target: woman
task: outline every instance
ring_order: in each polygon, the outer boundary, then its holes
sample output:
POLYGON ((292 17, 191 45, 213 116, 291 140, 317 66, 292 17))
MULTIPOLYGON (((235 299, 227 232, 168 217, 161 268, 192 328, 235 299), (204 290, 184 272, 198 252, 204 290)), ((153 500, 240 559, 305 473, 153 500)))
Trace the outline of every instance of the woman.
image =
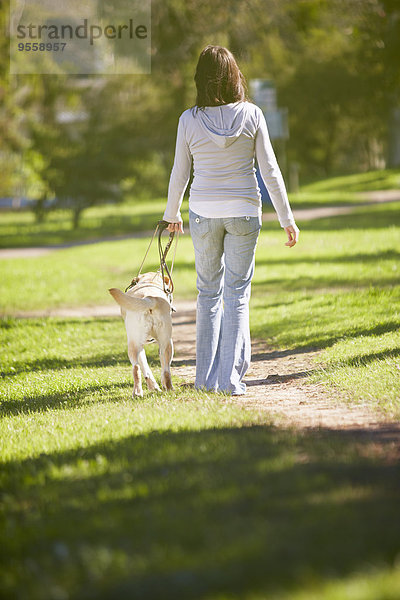
POLYGON ((167 204, 163 219, 170 223, 168 230, 183 232, 180 208, 190 175, 192 160, 194 164, 194 178, 190 189, 189 206, 190 229, 195 252, 198 295, 197 299, 196 388, 242 395, 247 390, 243 378, 250 364, 251 350, 249 323, 249 305, 251 281, 254 270, 255 251, 261 225, 261 197, 256 178, 254 164, 256 159, 281 225, 288 235, 287 246, 293 247, 298 239, 298 231, 289 204, 283 179, 271 145, 264 116, 260 108, 246 100, 245 81, 233 56, 228 49, 218 46, 207 46, 200 55, 194 79, 197 87, 196 105, 182 114, 179 120, 174 163, 169 184, 167 204))

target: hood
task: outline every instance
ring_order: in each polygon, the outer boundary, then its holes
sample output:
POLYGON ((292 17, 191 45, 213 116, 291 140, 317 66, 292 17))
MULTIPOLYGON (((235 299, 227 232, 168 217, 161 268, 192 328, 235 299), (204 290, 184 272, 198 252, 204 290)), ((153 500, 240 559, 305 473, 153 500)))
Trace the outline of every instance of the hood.
POLYGON ((207 107, 197 110, 196 115, 200 122, 201 126, 210 139, 218 146, 222 148, 226 148, 236 141, 242 132, 244 127, 248 111, 246 102, 238 102, 225 105, 212 107, 207 107))

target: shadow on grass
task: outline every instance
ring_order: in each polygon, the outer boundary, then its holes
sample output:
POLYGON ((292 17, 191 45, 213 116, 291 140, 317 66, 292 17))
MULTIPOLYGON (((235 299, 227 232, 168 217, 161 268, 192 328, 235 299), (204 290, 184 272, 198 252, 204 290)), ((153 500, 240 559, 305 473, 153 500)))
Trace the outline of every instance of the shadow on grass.
POLYGON ((400 474, 395 447, 399 440, 399 427, 370 431, 291 431, 261 426, 190 432, 157 432, 6 464, 0 477, 7 494, 1 498, 6 515, 6 532, 2 544, 2 563, 7 575, 5 593, 37 599, 61 597, 108 599, 112 598, 185 599, 217 598, 248 599, 255 597, 275 598, 280 591, 291 593, 317 587, 333 579, 344 580, 356 572, 393 566, 399 551, 400 523, 398 516, 400 497, 400 474))
MULTIPOLYGON (((23 347, 37 346, 41 357, 24 357, 19 360, 13 360, 8 367, 4 366, 0 373, 3 376, 13 377, 26 372, 72 370, 78 368, 90 368, 114 366, 130 366, 127 349, 123 323, 119 316, 113 317, 65 318, 54 317, 36 318, 7 317, 0 318, 0 328, 8 332, 17 338, 24 335, 26 341, 23 347), (48 323, 53 327, 59 337, 56 345, 51 351, 53 356, 43 355, 42 348, 50 341, 47 332, 48 323), (105 351, 94 355, 92 349, 97 347, 98 339, 102 345, 107 340, 107 349, 116 348, 111 352, 105 351), (116 325, 119 337, 115 337, 115 332, 110 330, 103 331, 102 326, 116 325), (77 338, 78 342, 72 352, 69 344, 71 334, 77 338), (84 327, 84 335, 79 349, 79 335, 84 327), (114 343, 117 338, 122 343, 114 343)), ((159 366, 158 344, 146 344, 146 351, 148 363, 152 366, 159 366)), ((14 356, 19 356, 17 349, 14 356)))
POLYGON ((297 347, 292 349, 280 350, 273 350, 265 352, 252 352, 251 362, 268 361, 274 361, 274 360, 298 354, 304 354, 308 352, 314 352, 319 349, 316 347, 307 346, 306 348, 297 347))
MULTIPOLYGON (((18 222, 18 226, 14 234, 8 232, 8 224, 6 223, 0 229, 1 246, 10 248, 35 246, 64 247, 70 244, 93 243, 106 239, 117 239, 121 236, 129 237, 133 234, 147 232, 154 230, 158 220, 162 216, 152 212, 145 211, 139 215, 124 214, 120 215, 84 219, 78 228, 73 229, 68 222, 68 218, 46 221, 42 224, 18 222), (64 226, 67 221, 68 227, 64 226)), ((18 212, 15 217, 18 219, 18 212)))
MULTIPOLYGON (((330 335, 324 333, 319 336, 317 332, 313 332, 303 340, 297 339, 296 347, 294 349, 279 351, 279 350, 262 354, 260 360, 267 360, 282 357, 293 354, 313 351, 330 347, 340 340, 347 338, 355 339, 359 337, 374 335, 381 335, 390 332, 399 330, 399 323, 394 321, 381 324, 367 328, 363 327, 354 327, 343 330, 337 329, 334 334, 330 335)), ((273 331, 268 323, 262 323, 252 328, 253 335, 260 338, 277 334, 277 329, 275 325, 273 331)), ((295 319, 291 317, 291 329, 300 329, 304 322, 301 318, 295 319)))
MULTIPOLYGON (((20 362, 14 361, 12 371, 2 371, 1 375, 11 377, 18 375, 24 372, 29 372, 44 371, 42 372, 64 370, 79 368, 118 366, 122 363, 130 365, 127 352, 122 353, 105 354, 88 357, 77 357, 73 359, 60 357, 36 359, 20 362)), ((148 362, 157 363, 150 356, 148 362)))
POLYGON ((307 220, 297 219, 301 232, 312 231, 330 231, 334 230, 338 231, 348 229, 381 229, 390 227, 400 222, 400 211, 397 204, 392 207, 388 207, 387 211, 374 209, 374 207, 366 208, 365 210, 355 209, 355 212, 349 215, 341 215, 313 220, 307 220))
POLYGON ((318 264, 342 264, 361 263, 381 262, 387 260, 400 260, 400 253, 395 250, 385 250, 385 251, 373 253, 366 253, 350 254, 341 256, 335 255, 328 256, 326 255, 322 256, 318 255, 305 257, 294 254, 288 255, 284 258, 270 258, 256 261, 257 266, 280 265, 309 264, 315 265, 318 264))
MULTIPOLYGON (((86 403, 98 403, 102 400, 108 402, 117 402, 121 400, 121 390, 132 390, 133 386, 133 379, 131 384, 124 382, 120 383, 80 385, 78 390, 73 388, 66 390, 31 396, 27 395, 21 400, 9 400, 1 402, 0 411, 0 417, 23 414, 45 412, 50 409, 57 409, 64 410, 79 407, 86 403), (102 393, 102 398, 92 396, 98 393, 102 393)), ((131 398, 131 392, 127 392, 127 398, 131 398)))
POLYGON ((359 276, 353 273, 351 275, 340 277, 324 276, 320 274, 314 276, 302 275, 294 279, 283 279, 277 278, 273 279, 269 278, 263 281, 258 280, 252 281, 252 289, 258 292, 259 288, 265 287, 267 292, 269 287, 270 288, 295 292, 301 290, 334 294, 338 290, 344 291, 363 290, 369 290, 371 286, 379 288, 389 288, 400 284, 400 276, 375 277, 369 274, 359 276))
POLYGON ((175 359, 174 357, 172 363, 171 367, 177 367, 190 366, 194 366, 196 365, 196 361, 197 360, 188 358, 180 359, 175 359))
POLYGON ((330 363, 331 367, 335 365, 344 366, 365 366, 374 361, 397 357, 400 356, 400 349, 389 349, 384 351, 367 354, 361 354, 355 357, 350 358, 345 360, 341 360, 336 363, 330 363))
MULTIPOLYGON (((44 371, 42 372, 65 370, 80 368, 101 368, 111 366, 123 366, 128 368, 132 367, 128 357, 127 351, 124 352, 107 354, 106 353, 88 357, 64 358, 62 356, 51 358, 34 359, 20 362, 15 360, 12 364, 12 370, 5 370, 0 372, 0 375, 4 376, 13 377, 25 372, 31 372, 44 371)), ((147 352, 147 361, 150 366, 159 366, 160 362, 157 356, 153 356, 147 352)))
MULTIPOLYGON (((0 247, 5 248, 40 246, 63 246, 83 242, 94 242, 104 239, 117 239, 122 236, 129 236, 134 233, 153 231, 161 214, 147 210, 144 201, 142 214, 130 214, 129 209, 124 213, 117 207, 115 215, 110 214, 84 217, 80 227, 76 229, 71 228, 68 221, 68 216, 57 217, 57 213, 51 214, 49 221, 40 225, 19 219, 17 212, 13 226, 14 232, 10 232, 10 225, 6 222, 0 229, 0 247)), ((381 207, 372 206, 363 210, 357 209, 357 204, 354 204, 356 212, 352 214, 308 221, 298 220, 302 231, 315 231, 374 228, 379 229, 389 227, 399 221, 400 215, 397 205, 385 212, 381 207)), ((332 202, 304 202, 299 201, 292 204, 294 208, 312 208, 312 206, 331 206, 332 202)), ((276 223, 264 223, 263 230, 276 230, 276 223)), ((339 205, 343 203, 340 198, 333 203, 339 205)), ((187 222, 186 209, 183 220, 187 222)))

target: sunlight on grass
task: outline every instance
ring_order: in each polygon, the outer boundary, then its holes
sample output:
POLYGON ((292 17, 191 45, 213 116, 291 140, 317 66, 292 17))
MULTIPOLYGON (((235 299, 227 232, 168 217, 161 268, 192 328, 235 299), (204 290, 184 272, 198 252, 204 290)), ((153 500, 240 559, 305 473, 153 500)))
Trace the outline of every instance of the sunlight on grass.
MULTIPOLYGON (((43 309, 47 307, 115 304, 108 292, 109 287, 118 287, 123 290, 137 273, 149 243, 149 238, 112 242, 105 242, 94 245, 65 249, 39 258, 0 260, 0 270, 3 286, 0 302, 0 311, 7 314, 17 310, 28 310, 43 309)), ((179 242, 179 252, 175 265, 175 276, 179 282, 179 296, 194 296, 195 276, 193 265, 193 252, 190 238, 182 236, 179 242)), ((159 266, 157 245, 153 244, 146 263, 146 271, 156 270, 159 266)))
MULTIPOLYGON (((147 200, 131 200, 120 204, 99 206, 86 209, 83 213, 79 229, 71 229, 71 213, 64 210, 50 211, 43 223, 36 223, 33 213, 26 211, 2 211, 0 226, 0 248, 13 247, 40 246, 63 244, 84 240, 88 241, 109 237, 124 236, 153 230, 158 220, 162 218, 165 209, 166 197, 147 200)), ((293 208, 309 208, 315 206, 332 206, 346 204, 356 205, 366 200, 361 193, 377 190, 400 189, 400 173, 399 169, 388 170, 334 177, 302 186, 299 193, 289 195, 293 208)), ((186 224, 188 220, 188 204, 186 199, 183 204, 183 218, 186 224)), ((264 209, 270 212, 274 210, 267 204, 264 209)))
POLYGON ((346 337, 326 350, 324 354, 324 360, 325 366, 321 374, 317 374, 316 379, 322 380, 343 390, 351 400, 357 399, 375 402, 389 414, 399 417, 400 413, 399 399, 400 395, 399 383, 400 377, 400 330, 397 326, 395 331, 384 333, 380 335, 362 335, 358 337, 346 337))
POLYGON ((361 192, 379 190, 396 189, 400 189, 400 169, 388 169, 384 170, 378 170, 350 175, 343 175, 317 181, 302 187, 302 191, 307 192, 332 192, 336 191, 355 192, 361 192))
POLYGON ((385 190, 398 190, 400 187, 400 169, 391 169, 393 170, 374 171, 358 174, 334 177, 315 182, 302 186, 298 193, 293 193, 289 195, 291 204, 295 209, 327 206, 346 205, 356 205, 371 199, 365 192, 385 190))
MULTIPOLYGON (((1 348, 0 497, 1 527, 0 596, 58 600, 73 598, 115 598, 240 600, 396 600, 400 597, 399 556, 399 502, 398 429, 386 426, 378 431, 285 429, 274 426, 267 412, 248 408, 221 394, 207 394, 180 387, 181 381, 174 376, 175 391, 132 400, 132 374, 126 351, 126 335, 121 318, 56 318, 14 319, 14 313, 63 306, 113 304, 106 289, 112 286, 123 288, 137 271, 149 239, 134 239, 66 249, 40 258, 1 261, 1 348)), ((358 209, 355 215, 301 224, 301 243, 292 251, 284 247, 285 236, 276 223, 266 225, 260 238, 252 294, 251 321, 253 337, 261 337, 269 347, 295 350, 313 347, 323 349, 312 378, 337 387, 350 403, 369 398, 390 415, 399 415, 399 234, 395 225, 399 205, 358 209)), ((193 298, 196 290, 192 241, 184 235, 180 240, 175 270, 176 298, 193 298)), ((147 356, 157 379, 160 375, 156 345, 149 345, 147 356)), ((157 265, 157 252, 149 258, 148 269, 157 265)))
MULTIPOLYGON (((33 213, 25 210, 16 212, 3 211, 0 223, 0 247, 4 248, 9 247, 45 246, 95 240, 109 237, 128 236, 135 233, 141 233, 154 230, 158 220, 162 219, 166 203, 165 199, 154 199, 154 200, 125 203, 117 205, 102 205, 86 209, 83 213, 79 227, 73 230, 71 226, 71 213, 64 210, 58 210, 49 212, 44 222, 40 223, 36 222, 33 213)), ((186 219, 188 209, 184 209, 183 214, 186 219)))
MULTIPOLYGON (((227 417, 206 423, 195 399, 186 405, 197 428, 187 427, 178 414, 174 425, 166 429, 156 420, 153 428, 136 429, 129 417, 124 402, 120 403, 121 425, 110 436, 97 437, 96 412, 79 414, 93 434, 76 445, 74 439, 78 415, 74 408, 35 416, 38 423, 50 418, 72 437, 70 443, 58 446, 4 461, 0 481, 6 492, 0 499, 0 507, 6 516, 3 540, 4 555, 1 569, 3 591, 22 588, 30 599, 91 596, 96 597, 194 598, 275 599, 318 597, 327 600, 358 586, 365 594, 353 598, 367 600, 384 578, 372 578, 362 588, 358 582, 360 570, 388 570, 398 553, 398 508, 399 494, 397 472, 378 449, 389 447, 389 438, 378 447, 364 434, 347 436, 344 432, 300 432, 280 430, 249 420, 249 428, 240 420, 229 425, 227 417)), ((31 437, 38 438, 42 432, 27 419, 31 437)), ((100 421, 106 409, 111 423, 114 413, 107 404, 100 407, 100 421)), ((214 401, 207 408, 208 420, 216 407, 214 401)), ((398 590, 398 577, 386 578, 398 590)), ((152 408, 161 411, 158 402, 152 408)), ((170 396, 171 409, 176 404, 170 396)))
MULTIPOLYGON (((368 228, 357 230, 351 228, 354 224, 358 225, 358 213, 346 219, 348 228, 329 229, 319 221, 306 224, 301 233, 299 245, 289 254, 275 235, 268 233, 261 237, 257 253, 255 274, 252 287, 251 325, 253 336, 264 338, 276 348, 327 348, 320 356, 320 366, 312 381, 323 381, 345 391, 344 397, 352 401, 365 401, 375 403, 389 415, 400 417, 400 379, 398 370, 400 342, 400 273, 399 269, 400 239, 398 229, 392 225, 399 208, 399 204, 388 207, 380 206, 369 209, 368 228), (355 344, 355 354, 350 365, 339 361, 348 343, 355 344), (373 229, 373 222, 384 223, 386 218, 386 228, 373 229)), ((331 228, 339 218, 331 219, 331 228)))
MULTIPOLYGON (((250 418, 226 396, 179 390, 179 381, 172 377, 178 391, 167 394, 146 394, 145 399, 131 399, 133 385, 131 368, 126 352, 126 335, 121 319, 83 320, 40 319, 26 321, 8 320, 3 331, 4 344, 1 350, 2 379, 0 390, 2 420, 0 424, 0 460, 20 459, 46 452, 60 451, 98 441, 121 438, 129 434, 141 434, 155 430, 203 429, 243 422, 250 418), (26 428, 29 423, 30 436, 26 436, 26 428), (193 410, 197 412, 193 423, 193 410)), ((161 378, 156 345, 149 345, 147 353, 156 377, 161 378)))
MULTIPOLYGON (((394 224, 400 204, 371 207, 364 213, 331 219, 328 225, 325 219, 302 224, 300 243, 291 251, 284 246, 285 236, 274 223, 262 231, 257 251, 255 276, 252 284, 251 323, 253 336, 263 338, 275 348, 332 348, 338 360, 347 341, 360 338, 364 347, 374 343, 382 336, 391 335, 391 344, 377 348, 364 368, 361 363, 342 364, 326 351, 321 355, 321 379, 344 390, 348 399, 369 401, 374 397, 391 414, 397 414, 400 395, 397 369, 399 316, 399 273, 400 236, 394 224)), ((66 249, 40 258, 1 260, 0 268, 3 285, 0 306, 4 316, 20 311, 32 311, 55 307, 86 306, 114 304, 107 291, 110 286, 123 289, 137 272, 149 239, 134 239, 66 249)), ((189 236, 181 236, 175 266, 175 299, 192 298, 196 295, 193 248, 189 236)), ((146 264, 147 271, 157 267, 157 249, 153 247, 146 264)), ((49 345, 56 353, 60 351, 55 333, 49 345)), ((357 354, 361 357, 367 352, 357 345, 357 354)))
MULTIPOLYGON (((283 595, 276 596, 276 600, 318 600, 321 598, 327 600, 398 600, 400 588, 400 567, 392 569, 388 566, 382 568, 372 567, 369 571, 352 574, 348 577, 327 582, 316 582, 304 583, 305 590, 298 592, 291 592, 289 596, 283 595)), ((254 600, 258 600, 258 596, 254 596, 254 600)))
MULTIPOLYGON (((80 394, 76 394, 73 382, 63 387, 64 397, 75 396, 74 401, 64 401, 59 397, 60 405, 55 408, 51 406, 44 406, 40 412, 35 409, 29 410, 29 397, 25 400, 24 410, 8 416, 3 416, 0 427, 0 451, 1 461, 20 460, 45 454, 80 448, 90 444, 122 439, 129 435, 148 435, 155 431, 192 431, 243 425, 265 421, 265 418, 255 411, 247 413, 231 400, 200 393, 181 393, 178 388, 175 395, 156 394, 132 401, 131 396, 131 382, 126 381, 114 389, 112 397, 107 392, 107 383, 103 383, 105 392, 91 393, 90 386, 85 389, 90 396, 90 402, 86 405, 80 394)), ((49 396, 54 397, 54 390, 51 386, 47 391, 49 396)), ((7 401, 3 405, 3 411, 7 414, 7 401)))

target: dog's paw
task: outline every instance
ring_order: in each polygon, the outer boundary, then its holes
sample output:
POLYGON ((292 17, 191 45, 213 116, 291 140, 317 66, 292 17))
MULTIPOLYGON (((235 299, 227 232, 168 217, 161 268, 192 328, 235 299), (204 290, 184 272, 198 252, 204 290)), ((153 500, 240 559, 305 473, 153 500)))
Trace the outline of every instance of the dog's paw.
POLYGON ((171 375, 169 372, 164 372, 162 375, 162 384, 165 390, 172 390, 174 389, 172 384, 171 375))
POLYGON ((159 386, 156 381, 153 380, 149 377, 145 377, 145 380, 149 391, 161 391, 159 386))

